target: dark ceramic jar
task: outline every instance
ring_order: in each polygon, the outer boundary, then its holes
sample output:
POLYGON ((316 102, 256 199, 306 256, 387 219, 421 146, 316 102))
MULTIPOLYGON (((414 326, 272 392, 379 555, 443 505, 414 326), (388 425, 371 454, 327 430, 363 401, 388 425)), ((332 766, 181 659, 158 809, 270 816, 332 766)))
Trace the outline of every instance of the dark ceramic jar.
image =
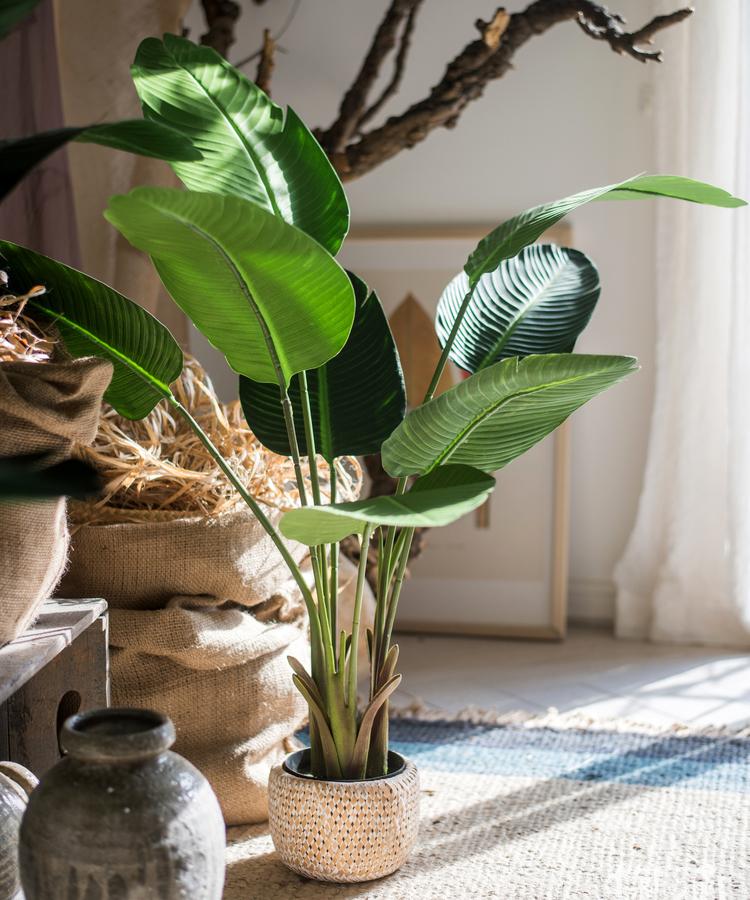
POLYGON ((162 714, 136 709, 107 709, 70 717, 63 726, 60 743, 68 755, 49 771, 32 794, 20 828, 20 871, 26 900, 167 900, 220 900, 224 876, 225 831, 219 804, 209 784, 196 768, 169 749, 176 737, 172 722, 162 714))

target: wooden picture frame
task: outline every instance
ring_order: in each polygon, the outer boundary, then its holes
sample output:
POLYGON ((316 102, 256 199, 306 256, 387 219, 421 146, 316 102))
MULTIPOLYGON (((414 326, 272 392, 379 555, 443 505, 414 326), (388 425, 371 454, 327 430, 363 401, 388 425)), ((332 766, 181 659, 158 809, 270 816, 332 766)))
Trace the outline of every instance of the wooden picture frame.
MULTIPOLYGON (((524 478, 537 497, 530 514, 509 491, 503 496, 503 475, 512 469, 502 470, 488 521, 484 509, 458 523, 429 533, 426 552, 411 565, 411 577, 403 589, 396 629, 401 632, 454 634, 554 640, 563 639, 566 633, 570 498, 570 428, 567 422, 511 466, 517 478, 524 478), (500 577, 476 577, 476 566, 459 571, 467 550, 484 546, 492 558, 495 539, 513 544, 512 525, 530 515, 535 521, 522 521, 531 538, 519 541, 510 562, 530 551, 521 564, 525 576, 507 581, 500 577), (495 497, 507 504, 499 512, 495 497), (430 552, 433 556, 434 575, 430 575, 430 552), (483 533, 480 538, 473 537, 472 527, 483 533), (461 614, 453 614, 460 605, 461 614)), ((468 226, 442 226, 364 227, 353 229, 340 255, 341 263, 354 271, 377 291, 389 317, 403 303, 417 298, 428 314, 433 314, 442 287, 460 270, 469 252, 493 226, 472 225, 468 226)), ((566 223, 551 228, 542 239, 569 246, 572 234, 566 223)), ((487 559, 482 555, 480 568, 488 575, 487 559)), ((435 353, 434 348, 420 346, 420 353, 435 353)))

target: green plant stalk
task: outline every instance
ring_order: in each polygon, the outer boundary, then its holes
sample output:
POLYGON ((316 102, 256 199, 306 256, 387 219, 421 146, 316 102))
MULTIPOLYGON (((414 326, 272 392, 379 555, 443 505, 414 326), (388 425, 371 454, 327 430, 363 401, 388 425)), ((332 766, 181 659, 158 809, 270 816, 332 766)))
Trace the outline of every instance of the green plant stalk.
POLYGON ((385 660, 385 656, 390 648, 390 643, 394 627, 400 594, 403 583, 410 550, 415 530, 414 528, 407 528, 404 533, 403 539, 397 551, 398 561, 398 566, 392 588, 384 630, 384 644, 383 663, 385 660))
POLYGON ((450 352, 461 325, 463 319, 467 311, 473 294, 474 286, 470 284, 470 288, 462 302, 451 330, 445 344, 423 401, 423 404, 432 399, 449 358, 450 352))
POLYGON ((352 621, 351 642, 349 654, 348 687, 346 701, 356 720, 357 704, 358 656, 361 612, 363 593, 366 576, 368 553, 373 527, 368 523, 365 527, 362 539, 354 605, 352 621))
POLYGON ((370 650, 370 687, 369 700, 373 699, 377 690, 377 681, 380 638, 383 629, 385 613, 385 599, 389 582, 386 576, 390 563, 390 558, 387 543, 382 529, 379 529, 378 566, 378 578, 374 620, 370 650))
POLYGON ((388 561, 388 572, 383 591, 379 595, 377 604, 380 617, 376 639, 376 648, 373 656, 374 662, 372 684, 373 696, 383 685, 381 677, 384 664, 389 650, 400 590, 409 556, 409 552, 415 529, 404 529, 399 536, 392 556, 388 561), (398 572, 391 571, 394 565, 398 566, 398 572), (394 593, 398 584, 398 593, 394 593))
POLYGON ((305 484, 301 466, 301 457, 294 423, 292 405, 287 390, 285 386, 280 386, 280 400, 281 404, 295 472, 295 477, 302 507, 307 505, 307 497, 305 484))
MULTIPOLYGON (((290 446, 296 481, 301 505, 306 507, 308 503, 307 493, 301 463, 301 455, 294 422, 292 405, 286 388, 280 380, 280 398, 287 435, 290 446)), ((318 603, 324 602, 320 578, 320 567, 315 548, 312 548, 311 553, 318 603)), ((313 481, 312 474, 314 462, 314 453, 310 458, 311 483, 313 481)), ((304 373, 300 373, 301 380, 304 373)))
MULTIPOLYGON (((325 546, 311 547, 311 555, 321 620, 322 631, 335 659, 335 645, 336 633, 331 627, 329 610, 330 604, 336 602, 336 598, 329 595, 329 584, 326 575, 326 559, 325 546)), ((308 462, 314 505, 321 505, 320 485, 317 464, 317 458, 309 394, 306 373, 301 371, 298 376, 308 462)))
MULTIPOLYGON (((356 721, 352 721, 347 713, 342 687, 336 676, 336 660, 335 635, 331 630, 331 623, 327 600, 328 584, 321 561, 320 546, 310 548, 318 602, 314 608, 322 646, 321 654, 311 654, 311 675, 321 694, 338 758, 334 760, 327 760, 325 751, 317 737, 317 730, 311 732, 311 762, 320 768, 313 768, 313 773, 321 777, 338 766, 343 769, 353 748, 356 737, 356 721), (312 748, 313 737, 318 745, 312 748)), ((303 416, 312 487, 317 504, 320 498, 312 418, 305 374, 301 372, 300 383, 303 416)), ((289 394, 284 390, 282 396, 282 405, 287 433, 300 492, 302 505, 307 505, 307 500, 301 465, 301 458, 289 394)))
POLYGON ((317 458, 309 392, 306 372, 302 371, 298 376, 301 404, 303 415, 305 438, 308 458, 313 498, 314 505, 321 505, 321 497, 319 477, 317 467, 317 458))
MULTIPOLYGON (((333 599, 329 606, 330 626, 331 633, 335 636, 338 630, 338 585, 339 545, 337 541, 329 546, 330 570, 329 595, 333 599)), ((330 483, 330 504, 335 504, 337 500, 337 474, 335 460, 330 463, 329 473, 330 483)), ((339 657, 339 666, 343 665, 344 661, 339 657)))
MULTIPOLYGON (((301 404, 303 416, 306 446, 313 499, 313 503, 317 506, 321 505, 321 498, 320 485, 317 464, 317 458, 309 393, 306 372, 301 372, 298 376, 301 404)), ((335 602, 335 597, 329 597, 329 585, 326 575, 326 556, 324 547, 317 547, 312 549, 311 553, 319 605, 321 609, 321 613, 330 619, 328 610, 331 602, 335 602)), ((335 640, 335 633, 334 629, 329 629, 332 645, 335 640)))
MULTIPOLYGON (((399 538, 394 555, 398 560, 398 566, 390 593, 390 603, 387 593, 378 597, 378 605, 384 608, 388 604, 387 614, 377 641, 377 652, 373 654, 372 693, 377 692, 383 685, 384 666, 390 645, 400 593, 404 578, 414 531, 413 527, 405 530, 399 538)), ((377 714, 371 733, 367 770, 368 777, 387 775, 389 742, 389 701, 386 701, 377 714)))

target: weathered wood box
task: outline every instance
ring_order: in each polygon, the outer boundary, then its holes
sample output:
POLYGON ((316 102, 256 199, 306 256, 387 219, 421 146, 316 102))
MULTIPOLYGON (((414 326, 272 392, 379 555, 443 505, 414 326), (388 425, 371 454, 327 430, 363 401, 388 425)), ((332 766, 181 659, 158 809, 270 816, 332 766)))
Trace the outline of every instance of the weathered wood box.
POLYGON ((53 599, 45 603, 35 624, 12 642, 0 648, 0 759, 18 762, 28 768, 39 778, 61 757, 58 739, 60 727, 67 717, 81 710, 105 707, 109 702, 107 603, 103 600, 75 600, 53 599))

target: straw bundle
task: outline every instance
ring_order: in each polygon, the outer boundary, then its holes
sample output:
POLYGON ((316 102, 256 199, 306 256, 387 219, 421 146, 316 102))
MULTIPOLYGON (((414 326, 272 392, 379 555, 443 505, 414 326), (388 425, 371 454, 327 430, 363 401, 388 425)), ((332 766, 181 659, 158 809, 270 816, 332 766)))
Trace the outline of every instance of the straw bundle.
POLYGON ((45 292, 45 287, 35 286, 26 294, 20 296, 2 293, 8 283, 7 274, 0 269, 0 362, 47 362, 52 357, 55 345, 51 337, 42 330, 36 321, 23 314, 28 300, 45 292))
MULTIPOLYGON (((104 406, 97 436, 92 446, 79 448, 79 455, 97 468, 105 483, 103 495, 96 505, 122 510, 192 512, 213 516, 241 507, 243 502, 183 417, 162 402, 142 421, 130 421, 120 416, 108 405, 104 406)), ((174 394, 191 413, 254 498, 269 506, 284 510, 300 505, 293 466, 289 458, 276 455, 263 447, 246 424, 239 402, 224 405, 217 398, 210 380, 196 359, 187 358, 181 377, 173 386, 174 394)), ((363 481, 361 469, 355 458, 344 458, 337 463, 337 495, 340 500, 356 499, 363 481)), ((318 461, 322 491, 329 494, 329 470, 325 461, 318 461)))

